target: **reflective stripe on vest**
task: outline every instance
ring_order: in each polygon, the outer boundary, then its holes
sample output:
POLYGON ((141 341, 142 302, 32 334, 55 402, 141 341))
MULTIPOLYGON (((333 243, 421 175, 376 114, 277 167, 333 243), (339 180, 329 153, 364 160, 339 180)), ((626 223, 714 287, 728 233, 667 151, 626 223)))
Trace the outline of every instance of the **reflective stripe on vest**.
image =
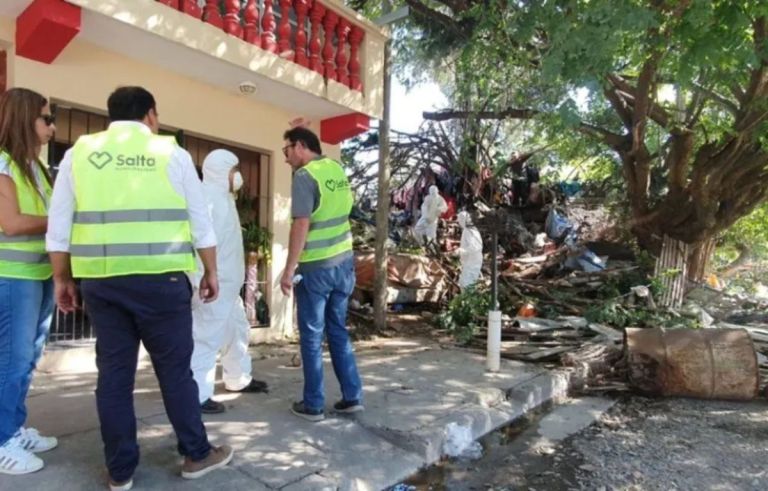
POLYGON ((101 258, 123 256, 149 256, 171 254, 187 253, 191 254, 194 250, 191 242, 179 242, 175 243, 158 243, 138 244, 134 243, 122 244, 88 245, 71 245, 70 252, 73 256, 86 257, 94 257, 101 258))
POLYGON ((43 253, 30 252, 18 250, 6 250, 0 249, 0 260, 11 261, 20 263, 33 264, 49 263, 49 259, 47 254, 43 253))
MULTIPOLYGON (((0 230, 0 277, 34 280, 44 280, 52 277, 52 269, 45 248, 45 234, 21 235, 7 235, 0 230)), ((43 217, 47 216, 46 202, 42 198, 35 186, 27 181, 20 168, 5 151, 0 156, 8 161, 12 179, 15 185, 19 210, 21 214, 43 217)), ((46 179, 40 174, 46 199, 50 199, 51 187, 46 179)))
POLYGON ((353 203, 353 198, 349 183, 342 167, 332 159, 322 158, 311 162, 303 167, 317 183, 320 196, 318 208, 310 215, 310 225, 306 243, 299 260, 301 264, 331 258, 352 250, 352 235, 348 217, 353 203))
POLYGON ((35 235, 26 235, 10 236, 3 234, 5 233, 0 232, 0 243, 17 243, 22 242, 41 241, 45 241, 45 234, 35 235))
POLYGON ((167 168, 177 147, 174 138, 154 135, 138 124, 113 124, 107 131, 82 137, 76 143, 73 149, 72 169, 77 207, 74 214, 72 239, 70 248, 73 276, 92 278, 195 270, 194 252, 186 200, 175 191, 168 178, 167 168))
POLYGON ((89 211, 91 212, 77 212, 75 213, 73 222, 83 224, 98 224, 115 223, 138 222, 180 221, 189 220, 189 215, 187 209, 150 209, 146 210, 128 210, 101 212, 89 211))

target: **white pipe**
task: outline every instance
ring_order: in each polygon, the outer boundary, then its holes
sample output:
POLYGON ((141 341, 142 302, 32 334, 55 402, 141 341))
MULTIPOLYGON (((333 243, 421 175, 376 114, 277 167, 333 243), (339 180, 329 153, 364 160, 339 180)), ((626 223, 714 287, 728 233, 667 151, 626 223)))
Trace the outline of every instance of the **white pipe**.
POLYGON ((500 369, 501 332, 501 311, 488 311, 488 318, 487 352, 486 368, 489 372, 498 372, 500 369))

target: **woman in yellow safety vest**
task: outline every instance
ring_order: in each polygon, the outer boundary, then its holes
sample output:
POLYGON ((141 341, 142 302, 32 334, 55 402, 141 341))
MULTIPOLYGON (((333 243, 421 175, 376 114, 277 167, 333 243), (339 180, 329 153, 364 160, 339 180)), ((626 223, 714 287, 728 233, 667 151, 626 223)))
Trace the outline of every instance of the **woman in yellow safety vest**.
POLYGON ((58 444, 55 438, 41 436, 35 429, 25 427, 26 411, 25 400, 35 366, 40 356, 49 332, 54 303, 53 298, 52 270, 45 249, 48 208, 51 194, 51 176, 40 159, 41 147, 50 141, 55 128, 47 98, 29 89, 13 88, 0 95, 0 474, 25 474, 42 469, 43 461, 34 454, 52 449, 58 444))

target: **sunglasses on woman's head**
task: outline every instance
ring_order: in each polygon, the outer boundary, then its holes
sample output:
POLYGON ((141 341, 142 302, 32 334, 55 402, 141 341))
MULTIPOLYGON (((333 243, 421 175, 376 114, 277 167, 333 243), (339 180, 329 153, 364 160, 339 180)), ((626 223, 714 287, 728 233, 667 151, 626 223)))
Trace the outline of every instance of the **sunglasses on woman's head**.
POLYGON ((46 126, 50 126, 55 123, 55 116, 51 114, 46 114, 40 116, 43 120, 46 126))

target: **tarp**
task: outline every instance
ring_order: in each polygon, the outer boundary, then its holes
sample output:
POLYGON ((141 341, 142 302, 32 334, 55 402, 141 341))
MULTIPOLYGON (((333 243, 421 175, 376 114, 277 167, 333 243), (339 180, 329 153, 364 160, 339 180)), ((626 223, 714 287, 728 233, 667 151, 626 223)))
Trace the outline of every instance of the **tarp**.
MULTIPOLYGON (((445 289, 445 276, 438 262, 422 256, 409 254, 390 254, 388 264, 388 282, 389 286, 423 289, 445 289)), ((359 289, 373 291, 375 271, 375 255, 371 253, 366 254, 359 254, 355 255, 356 277, 356 285, 359 289)))

